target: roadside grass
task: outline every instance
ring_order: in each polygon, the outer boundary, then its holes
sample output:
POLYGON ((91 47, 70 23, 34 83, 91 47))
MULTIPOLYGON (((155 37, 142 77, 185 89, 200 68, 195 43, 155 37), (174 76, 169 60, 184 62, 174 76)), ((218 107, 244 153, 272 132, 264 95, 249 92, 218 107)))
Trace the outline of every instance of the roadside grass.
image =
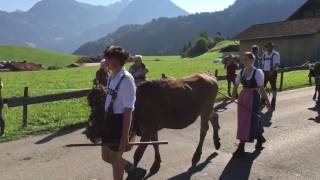
MULTIPOLYGON (((28 118, 29 123, 27 128, 22 128, 22 108, 9 108, 5 106, 4 111, 4 117, 6 121, 6 136, 0 139, 0 142, 16 139, 30 135, 39 134, 56 131, 69 126, 74 125, 83 124, 87 119, 89 115, 89 108, 87 105, 86 98, 81 98, 64 101, 34 105, 28 106, 29 110, 28 118)), ((15 96, 19 97, 23 95, 23 88, 28 85, 30 96, 35 96, 73 91, 83 89, 90 88, 96 71, 97 67, 87 68, 63 69, 55 71, 23 72, 13 72, 0 74, 0 76, 4 82, 3 97, 6 98, 15 96)), ((222 64, 213 64, 212 61, 221 55, 216 52, 212 52, 196 58, 186 58, 182 59, 178 56, 165 56, 161 57, 155 56, 150 56, 144 57, 146 64, 150 70, 149 79, 153 79, 160 78, 162 73, 172 77, 180 77, 190 75, 195 73, 208 71, 213 72, 218 68, 220 76, 225 74, 222 64)), ((298 71, 294 72, 285 73, 284 88, 286 90, 308 86, 308 71, 298 71)), ((226 92, 226 81, 219 81, 220 92, 226 92)), ((219 95, 220 100, 223 98, 219 95)))

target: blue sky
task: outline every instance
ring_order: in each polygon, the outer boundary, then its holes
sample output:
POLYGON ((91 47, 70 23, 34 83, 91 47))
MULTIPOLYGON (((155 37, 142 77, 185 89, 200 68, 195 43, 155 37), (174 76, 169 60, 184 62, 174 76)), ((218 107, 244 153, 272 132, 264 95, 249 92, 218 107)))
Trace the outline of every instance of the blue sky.
MULTIPOLYGON (((193 13, 198 12, 210 12, 215 11, 222 10, 232 4, 236 0, 171 0, 175 3, 189 12, 193 13)), ((27 10, 32 7, 33 4, 41 0, 0 0, 0 10, 11 11, 18 10, 16 9, 23 10, 27 10)), ((117 0, 77 0, 79 1, 97 5, 105 5, 114 2, 119 1, 117 0)))

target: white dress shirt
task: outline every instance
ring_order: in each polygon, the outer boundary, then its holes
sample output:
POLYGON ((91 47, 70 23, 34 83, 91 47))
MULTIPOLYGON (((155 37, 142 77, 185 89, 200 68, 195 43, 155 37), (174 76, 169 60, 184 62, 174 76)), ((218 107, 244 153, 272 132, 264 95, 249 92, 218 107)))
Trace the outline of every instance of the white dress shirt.
POLYGON ((263 70, 265 71, 269 71, 274 67, 271 67, 271 60, 273 55, 273 65, 278 64, 280 64, 280 53, 276 51, 273 51, 270 55, 268 52, 264 52, 262 59, 263 57, 263 70))
MULTIPOLYGON (((121 82, 119 88, 118 93, 113 105, 114 113, 117 114, 123 114, 125 109, 125 108, 129 108, 134 109, 134 107, 136 99, 136 88, 135 84, 134 79, 130 73, 123 68, 122 68, 120 72, 116 74, 111 74, 109 77, 108 82, 111 83, 106 86, 113 90, 115 90, 116 87, 121 79, 122 76, 125 75, 124 79, 121 82)), ((107 94, 105 106, 105 112, 107 112, 112 99, 112 96, 109 94, 107 94)))

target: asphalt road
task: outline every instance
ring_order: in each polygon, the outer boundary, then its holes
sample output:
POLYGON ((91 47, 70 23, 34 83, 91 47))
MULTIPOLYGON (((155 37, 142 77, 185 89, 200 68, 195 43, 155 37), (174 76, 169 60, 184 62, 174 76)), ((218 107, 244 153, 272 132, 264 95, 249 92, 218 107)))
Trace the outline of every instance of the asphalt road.
MULTIPOLYGON (((246 146, 247 157, 243 159, 233 159, 231 154, 236 148, 236 104, 229 104, 224 109, 224 104, 218 104, 220 117, 222 148, 218 151, 214 149, 212 137, 212 127, 208 135, 203 150, 202 158, 197 167, 190 169, 192 156, 198 143, 200 122, 198 122, 186 129, 177 131, 167 130, 160 131, 160 140, 169 141, 169 145, 160 147, 163 162, 159 173, 149 178, 157 180, 168 179, 175 180, 198 179, 204 180, 211 179, 232 180, 251 179, 255 180, 286 179, 290 180, 299 179, 320 179, 320 127, 320 116, 314 107, 315 103, 311 100, 313 93, 313 87, 284 92, 279 94, 277 110, 272 114, 266 114, 262 117, 265 128, 265 135, 267 142, 262 152, 254 152, 254 143, 246 146)), ((111 167, 103 162, 100 157, 100 147, 64 148, 68 144, 88 142, 81 133, 84 129, 78 129, 46 135, 30 137, 7 143, 0 144, 0 180, 111 180, 111 167)), ((150 168, 154 158, 153 148, 149 147, 140 165, 146 168, 150 168)), ((125 155, 131 161, 133 151, 125 155)))

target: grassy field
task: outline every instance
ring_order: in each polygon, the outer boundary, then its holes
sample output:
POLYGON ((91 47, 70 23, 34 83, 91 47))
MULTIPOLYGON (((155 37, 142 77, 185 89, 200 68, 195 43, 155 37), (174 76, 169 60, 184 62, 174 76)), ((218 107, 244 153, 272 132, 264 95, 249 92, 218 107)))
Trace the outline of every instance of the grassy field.
MULTIPOLYGON (((51 131, 54 131, 67 126, 74 125, 85 122, 88 116, 88 109, 85 98, 77 99, 59 102, 35 105, 29 106, 29 125, 26 129, 21 128, 22 124, 22 108, 4 108, 4 115, 7 126, 5 138, 0 139, 0 141, 6 141, 14 138, 18 138, 26 135, 35 134, 51 131)), ((35 96, 63 92, 72 91, 91 87, 91 83, 97 68, 78 68, 76 69, 66 69, 55 71, 27 72, 11 73, 0 74, 5 84, 3 91, 3 97, 22 96, 24 87, 28 85, 31 96, 35 96)), ((222 70, 222 65, 218 65, 212 64, 210 56, 199 59, 182 59, 173 56, 169 57, 146 57, 146 63, 150 70, 150 79, 158 78, 163 73, 174 77, 178 77, 192 74, 197 72, 218 69, 222 70), (156 61, 153 59, 160 59, 160 61, 156 61)), ((285 74, 285 79, 284 83, 285 89, 291 89, 299 87, 308 86, 307 71, 299 71, 285 74)), ((219 84, 221 92, 226 92, 226 81, 221 81, 219 84)))
MULTIPOLYGON (((55 131, 69 126, 83 124, 87 119, 89 111, 85 98, 29 106, 29 124, 28 128, 22 128, 22 108, 9 108, 5 107, 4 112, 4 117, 6 121, 6 137, 0 139, 0 142, 9 140, 33 134, 55 131)), ((90 88, 97 68, 89 68, 63 69, 55 71, 23 72, 14 72, 0 74, 4 82, 3 95, 5 98, 14 96, 18 97, 22 96, 24 87, 28 86, 29 90, 30 96, 35 96, 73 91, 83 89, 90 88)), ((155 79, 160 77, 162 73, 172 77, 180 77, 190 75, 195 73, 208 71, 213 72, 218 68, 220 76, 225 74, 222 64, 213 64, 213 60, 217 59, 221 54, 216 51, 194 58, 186 58, 182 59, 178 56, 148 56, 144 57, 146 64, 150 70, 149 79, 155 79)), ((298 71, 285 74, 284 89, 291 89, 299 87, 303 87, 308 85, 307 71, 298 71)), ((226 81, 221 81, 219 84, 221 92, 226 92, 226 81)), ((62 63, 74 61, 71 58, 62 63)))
POLYGON ((239 41, 224 40, 226 41, 222 41, 218 43, 215 47, 209 50, 209 52, 212 52, 217 51, 227 46, 232 45, 239 45, 239 41))
POLYGON ((0 48, 0 60, 24 60, 44 65, 44 66, 57 65, 63 67, 72 63, 76 61, 79 57, 79 56, 70 55, 62 53, 47 51, 39 49, 26 47, 18 46, 7 46, 1 45, 0 48))
MULTIPOLYGON (((57 130, 66 126, 72 125, 85 122, 88 116, 88 109, 85 98, 72 100, 35 105, 29 106, 29 125, 26 129, 21 128, 22 122, 22 108, 10 108, 5 107, 4 111, 4 115, 6 122, 6 137, 1 140, 0 141, 4 141, 27 135, 57 130)), ((88 88, 90 88, 97 68, 77 68, 73 69, 65 69, 54 71, 24 72, 13 72, 0 74, 0 75, 4 82, 3 95, 5 97, 18 97, 22 96, 24 87, 28 86, 29 88, 30 96, 36 96, 64 92, 73 91, 88 88)), ((208 71, 214 72, 215 69, 219 69, 223 73, 223 66, 220 64, 212 64, 213 59, 217 58, 221 54, 215 53, 208 53, 208 54, 192 59, 187 58, 183 59, 177 56, 160 57, 152 56, 145 57, 145 61, 150 71, 149 78, 154 79, 159 78, 163 73, 169 76, 176 77, 186 76, 194 73, 208 71)))

